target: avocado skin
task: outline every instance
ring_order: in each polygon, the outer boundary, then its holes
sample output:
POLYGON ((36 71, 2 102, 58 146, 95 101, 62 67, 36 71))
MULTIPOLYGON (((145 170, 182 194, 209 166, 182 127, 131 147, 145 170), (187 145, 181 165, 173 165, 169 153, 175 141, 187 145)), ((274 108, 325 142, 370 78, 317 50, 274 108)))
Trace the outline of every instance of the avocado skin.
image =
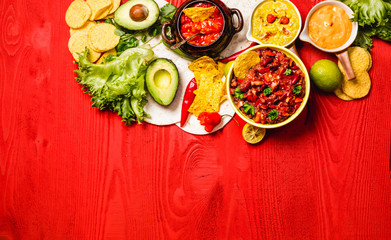
POLYGON ((147 89, 152 97, 157 103, 161 105, 166 106, 170 105, 174 99, 178 88, 179 81, 179 77, 178 70, 175 64, 171 60, 163 58, 158 58, 149 64, 148 68, 147 68, 145 77, 147 89), (155 73, 160 70, 166 70, 170 74, 171 80, 170 84, 167 88, 163 89, 156 86, 154 79, 155 73))
POLYGON ((144 30, 152 26, 158 20, 159 16, 159 8, 155 1, 151 0, 130 0, 123 4, 115 11, 114 16, 114 21, 120 26, 127 29, 132 30, 144 30), (148 18, 140 22, 133 21, 129 15, 130 8, 137 4, 141 4, 145 6, 148 10, 148 18))

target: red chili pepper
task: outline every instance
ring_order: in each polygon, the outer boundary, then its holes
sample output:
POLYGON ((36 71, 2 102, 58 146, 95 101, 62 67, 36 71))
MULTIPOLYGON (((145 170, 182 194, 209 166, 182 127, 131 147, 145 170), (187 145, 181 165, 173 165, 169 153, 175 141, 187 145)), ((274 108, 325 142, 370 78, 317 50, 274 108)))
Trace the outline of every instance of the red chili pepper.
POLYGON ((198 89, 197 88, 197 83, 194 77, 189 83, 186 88, 182 104, 181 117, 181 119, 180 126, 183 127, 187 120, 189 114, 188 110, 194 100, 195 97, 194 90, 198 89))
POLYGON ((221 115, 217 112, 203 112, 199 114, 198 119, 199 120, 201 125, 205 126, 205 131, 210 132, 214 129, 214 127, 218 125, 221 121, 221 115))
POLYGON ((254 42, 253 42, 249 45, 250 46, 246 48, 238 52, 237 52, 230 56, 226 58, 218 60, 221 61, 219 62, 225 63, 235 60, 239 55, 248 49, 254 46, 258 45, 258 43, 254 42))

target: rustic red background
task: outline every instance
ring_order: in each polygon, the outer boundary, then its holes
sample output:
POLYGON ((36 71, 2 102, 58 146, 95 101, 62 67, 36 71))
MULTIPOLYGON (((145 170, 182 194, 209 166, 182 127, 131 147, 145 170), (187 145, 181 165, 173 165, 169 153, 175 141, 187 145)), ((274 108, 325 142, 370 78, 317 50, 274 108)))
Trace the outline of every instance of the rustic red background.
MULTIPOLYGON (((370 95, 362 100, 345 102, 330 94, 312 91, 308 118, 305 125, 306 112, 286 127, 269 131, 261 144, 253 146, 246 144, 241 137, 243 122, 239 128, 233 120, 219 133, 207 136, 195 136, 185 133, 176 126, 160 127, 147 124, 125 126, 117 115, 92 109, 90 99, 74 80, 72 58, 67 48, 69 33, 63 17, 70 1, 53 1, 11 0, 0 2, 0 77, 0 239, 378 239, 391 239, 391 198, 390 165, 391 121, 390 44, 375 39, 373 51, 373 67, 370 73, 373 83, 370 95)), ((327 58, 336 61, 335 56, 319 52, 307 44, 298 43, 300 54, 308 69, 318 59, 327 58)), ((304 19, 312 6, 319 2, 294 0, 304 19)))

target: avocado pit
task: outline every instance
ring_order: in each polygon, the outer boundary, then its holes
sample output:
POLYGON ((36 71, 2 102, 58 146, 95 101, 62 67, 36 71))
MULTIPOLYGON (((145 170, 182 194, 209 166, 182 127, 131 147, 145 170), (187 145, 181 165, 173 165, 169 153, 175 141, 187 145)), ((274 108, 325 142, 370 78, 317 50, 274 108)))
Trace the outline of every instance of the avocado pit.
POLYGON ((143 21, 148 18, 149 13, 148 9, 145 5, 141 4, 137 4, 133 6, 132 6, 129 12, 129 15, 132 20, 136 22, 140 22, 143 21))

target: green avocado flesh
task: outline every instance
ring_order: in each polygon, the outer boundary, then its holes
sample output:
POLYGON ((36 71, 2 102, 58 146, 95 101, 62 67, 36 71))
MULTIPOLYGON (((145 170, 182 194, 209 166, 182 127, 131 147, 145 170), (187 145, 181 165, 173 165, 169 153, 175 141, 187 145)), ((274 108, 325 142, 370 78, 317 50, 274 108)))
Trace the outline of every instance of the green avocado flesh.
POLYGON ((167 59, 161 58, 153 61, 148 67, 146 73, 146 85, 148 90, 150 94, 156 102, 162 105, 166 106, 172 103, 177 91, 179 79, 178 71, 174 63, 167 59))
POLYGON ((114 21, 119 25, 127 29, 132 30, 142 30, 148 28, 154 24, 157 20, 159 16, 159 8, 157 4, 152 0, 129 0, 117 9, 114 15, 114 21))

